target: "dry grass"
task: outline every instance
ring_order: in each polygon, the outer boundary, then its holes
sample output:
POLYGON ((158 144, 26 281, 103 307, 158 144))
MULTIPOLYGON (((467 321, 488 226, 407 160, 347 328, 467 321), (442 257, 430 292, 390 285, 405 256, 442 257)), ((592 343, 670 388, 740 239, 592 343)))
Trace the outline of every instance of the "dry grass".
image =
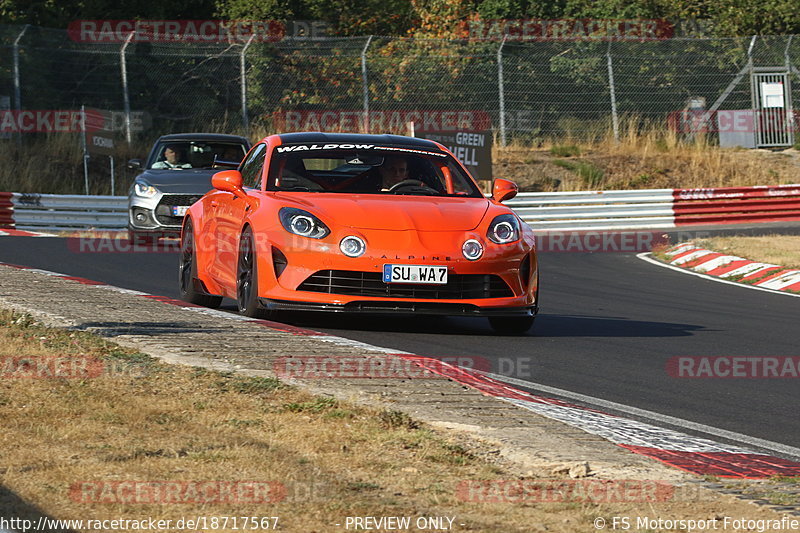
MULTIPOLYGON (((0 144, 0 191, 28 193, 85 194, 85 180, 80 135, 63 133, 61 134, 44 134, 34 137, 24 137, 19 144, 13 140, 6 141, 0 144)), ((119 142, 115 160, 115 194, 125 195, 137 172, 126 168, 127 161, 132 158, 146 156, 151 146, 137 143, 130 147, 123 142, 119 142)), ((89 193, 99 195, 111 194, 110 163, 108 156, 91 156, 88 162, 89 193)))
POLYGON ((768 235, 753 237, 749 236, 717 237, 696 240, 695 242, 698 246, 716 251, 738 256, 756 261, 774 264, 792 268, 800 268, 800 236, 792 235, 768 235))
MULTIPOLYGON (((402 413, 357 407, 325 397, 315 397, 268 378, 255 378, 161 364, 146 356, 91 335, 37 326, 29 317, 0 310, 0 370, 12 356, 94 357, 113 370, 95 378, 10 379, 5 373, 0 381, 0 414, 5 424, 0 436, 0 484, 53 517, 64 519, 172 519, 201 516, 280 516, 279 531, 315 532, 340 531, 347 516, 454 516, 454 529, 487 532, 557 531, 567 533, 589 531, 595 517, 630 516, 660 516, 694 518, 717 515, 758 517, 776 517, 745 502, 725 501, 691 492, 673 502, 603 503, 580 501, 556 503, 491 503, 459 500, 455 489, 462 480, 514 480, 552 478, 531 472, 522 476, 478 458, 463 444, 420 425, 402 413), (88 503, 71 498, 69 488, 80 482, 167 481, 277 482, 287 489, 284 499, 276 503, 146 503, 114 502, 114 493, 105 494, 106 502, 88 503)), ((0 504, 5 516, 31 516, 30 511, 4 500, 0 490, 0 504)))
POLYGON ((496 177, 504 177, 516 181, 524 191, 547 191, 662 188, 692 188, 783 184, 799 182, 800 158, 797 150, 793 149, 777 152, 762 150, 722 149, 712 144, 704 137, 688 140, 658 125, 642 125, 641 120, 632 117, 622 124, 620 142, 615 142, 608 130, 590 138, 569 135, 556 141, 542 141, 534 148, 515 143, 505 148, 495 148, 493 156, 496 177))
MULTIPOLYGON (((509 478, 510 473, 478 460, 456 442, 449 441, 398 413, 359 408, 289 388, 270 378, 249 378, 203 370, 168 366, 90 335, 38 327, 22 316, 0 311, 0 341, 3 357, 57 355, 63 357, 93 356, 117 365, 116 373, 93 379, 6 379, 0 380, 0 415, 3 420, 0 483, 57 518, 157 517, 171 520, 186 516, 280 516, 282 531, 330 531, 347 516, 456 516, 473 531, 530 531, 531 508, 522 505, 478 504, 459 501, 454 490, 460 480, 509 478), (69 488, 79 481, 277 481, 287 488, 286 500, 273 504, 164 504, 80 503, 70 500, 69 488)), ((543 505, 542 521, 558 525, 561 531, 583 531, 589 509, 576 509, 570 504, 543 505)), ((4 508, 4 514, 14 516, 14 509, 4 508)))
MULTIPOLYGON (((621 120, 620 142, 615 142, 609 124, 602 122, 592 125, 564 123, 562 136, 557 139, 534 139, 526 142, 516 141, 500 149, 496 138, 493 156, 494 176, 515 180, 523 191, 553 191, 605 189, 686 188, 784 184, 799 182, 800 156, 795 148, 776 153, 764 150, 721 149, 702 136, 692 140, 683 138, 660 123, 647 122, 634 115, 621 120)), ((78 134, 54 134, 23 138, 21 145, 12 141, 0 144, 0 191, 72 194, 84 194, 84 174, 78 134)), ((133 157, 146 157, 152 140, 138 140, 130 147, 120 141, 116 157, 116 194, 124 195, 136 174, 124 166, 133 157)), ((90 194, 110 194, 109 162, 106 156, 94 156, 89 163, 90 194)), ((229 123, 211 123, 206 130, 237 134, 244 134, 229 123)), ((250 139, 259 139, 273 132, 258 125, 250 133, 250 139)))

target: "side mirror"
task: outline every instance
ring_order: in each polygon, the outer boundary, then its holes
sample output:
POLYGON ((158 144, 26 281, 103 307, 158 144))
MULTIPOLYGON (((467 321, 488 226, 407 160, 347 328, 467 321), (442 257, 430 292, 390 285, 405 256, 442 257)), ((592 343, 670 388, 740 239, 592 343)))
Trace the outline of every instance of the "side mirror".
POLYGON ((254 197, 249 196, 243 187, 243 179, 241 173, 237 170, 227 170, 215 173, 212 177, 212 186, 216 189, 220 191, 230 192, 236 196, 245 200, 250 208, 254 207, 257 203, 254 197))
POLYGON ((141 159, 130 159, 127 164, 127 168, 133 170, 141 170, 143 167, 143 163, 141 159))
POLYGON ((224 171, 218 172, 212 176, 212 186, 216 189, 222 191, 230 192, 238 196, 243 197, 247 195, 243 189, 243 179, 241 173, 237 170, 228 170, 224 171))
POLYGON ((499 203, 513 198, 518 194, 518 187, 513 181, 498 178, 494 182, 492 192, 492 198, 499 203))

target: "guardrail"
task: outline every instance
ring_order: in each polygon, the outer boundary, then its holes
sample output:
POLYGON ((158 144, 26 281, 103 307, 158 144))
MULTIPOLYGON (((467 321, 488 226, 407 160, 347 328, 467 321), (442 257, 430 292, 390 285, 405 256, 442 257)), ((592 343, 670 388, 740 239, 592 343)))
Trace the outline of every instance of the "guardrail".
POLYGON ((64 231, 93 228, 114 230, 123 229, 127 226, 127 196, 101 196, 0 193, 0 226, 12 227, 23 230, 37 230, 64 231), (9 211, 10 217, 3 218, 3 194, 9 195, 11 207, 9 211))
MULTIPOLYGON (((657 189, 643 190, 522 193, 505 203, 537 231, 651 229, 658 229, 697 224, 721 224, 800 220, 800 184, 793 185, 692 189, 657 189)), ((0 227, 13 227, 24 230, 124 229, 127 224, 127 197, 4 193, 0 193, 0 227)))

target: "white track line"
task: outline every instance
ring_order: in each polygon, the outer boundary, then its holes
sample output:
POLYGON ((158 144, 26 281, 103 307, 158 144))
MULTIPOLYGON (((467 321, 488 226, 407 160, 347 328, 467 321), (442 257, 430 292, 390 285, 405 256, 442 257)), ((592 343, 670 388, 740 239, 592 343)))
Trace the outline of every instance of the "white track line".
POLYGON ((781 291, 722 279, 718 277, 696 272, 694 271, 664 263, 660 261, 653 259, 650 252, 638 253, 636 257, 643 260, 658 266, 666 268, 686 274, 693 275, 705 279, 738 287, 762 291, 774 294, 795 297, 800 297, 800 294, 781 291))
POLYGON ((501 381, 588 404, 589 405, 613 410, 639 417, 682 428, 701 432, 759 448, 776 452, 796 458, 800 458, 800 448, 790 446, 706 425, 610 401, 562 389, 497 374, 471 369, 494 379, 501 381))

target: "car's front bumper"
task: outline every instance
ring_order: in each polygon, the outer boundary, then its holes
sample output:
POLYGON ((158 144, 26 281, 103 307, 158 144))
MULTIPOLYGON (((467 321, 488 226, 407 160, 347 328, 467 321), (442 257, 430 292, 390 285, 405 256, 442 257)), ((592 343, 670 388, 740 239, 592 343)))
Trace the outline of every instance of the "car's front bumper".
POLYGON ((526 317, 535 316, 538 312, 538 305, 523 307, 500 307, 488 308, 469 303, 437 302, 366 300, 358 300, 343 304, 319 302, 306 302, 279 300, 260 297, 259 302, 264 308, 272 310, 307 311, 341 313, 387 314, 421 314, 474 317, 526 317))
POLYGON ((175 216, 171 209, 176 206, 189 206, 202 196, 201 194, 182 194, 160 193, 152 198, 139 197, 134 195, 129 198, 128 218, 128 229, 139 234, 164 235, 174 236, 180 234, 184 216, 175 216))

